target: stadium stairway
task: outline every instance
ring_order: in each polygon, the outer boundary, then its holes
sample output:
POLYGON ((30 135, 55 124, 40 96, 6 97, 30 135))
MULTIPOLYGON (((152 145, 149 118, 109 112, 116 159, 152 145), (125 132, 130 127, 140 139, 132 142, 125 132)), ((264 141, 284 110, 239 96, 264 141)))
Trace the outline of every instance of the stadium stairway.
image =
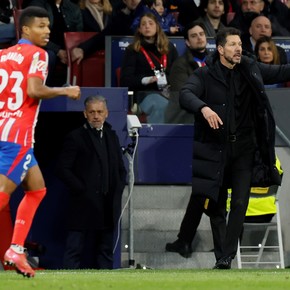
MULTIPOLYGON (((204 214, 197 232, 197 234, 192 244, 194 252, 191 258, 186 259, 175 253, 170 253, 165 251, 165 246, 167 242, 172 242, 176 240, 178 231, 190 196, 191 186, 146 185, 135 185, 133 189, 132 198, 133 217, 132 221, 133 227, 133 257, 126 245, 128 245, 130 240, 128 209, 127 207, 123 216, 122 223, 122 237, 121 241, 122 255, 122 267, 129 267, 129 258, 133 258, 135 265, 140 264, 152 268, 166 269, 173 268, 212 268, 215 262, 214 255, 212 251, 213 245, 209 221, 208 217, 204 214)), ((123 203, 127 202, 128 194, 127 187, 124 192, 123 203)))
MULTIPOLYGON (((131 252, 128 246, 130 240, 129 219, 128 214, 129 210, 127 205, 122 220, 121 243, 121 264, 122 268, 144 266, 148 268, 159 269, 192 269, 196 268, 205 269, 209 269, 213 267, 215 263, 215 259, 213 251, 213 243, 209 219, 204 213, 192 246, 194 251, 191 258, 183 258, 177 253, 166 252, 165 247, 166 243, 175 241, 191 192, 191 187, 187 185, 176 185, 172 186, 166 185, 134 185, 131 199, 131 208, 133 208, 132 228, 133 228, 133 248, 131 252), (133 259, 134 264, 128 262, 133 259)), ((123 196, 123 204, 124 206, 128 198, 128 189, 126 186, 123 196)), ((232 268, 237 268, 236 258, 232 264, 232 268)), ((272 253, 267 253, 271 260, 272 253)))

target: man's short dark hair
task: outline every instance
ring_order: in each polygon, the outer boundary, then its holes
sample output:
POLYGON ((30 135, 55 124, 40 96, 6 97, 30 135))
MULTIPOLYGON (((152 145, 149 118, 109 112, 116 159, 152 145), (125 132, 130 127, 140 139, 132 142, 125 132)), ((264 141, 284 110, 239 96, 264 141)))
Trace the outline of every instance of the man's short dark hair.
POLYGON ((227 36, 232 35, 239 35, 237 36, 241 37, 241 33, 240 30, 237 29, 232 27, 226 27, 221 29, 217 32, 216 39, 216 46, 217 48, 220 44, 223 47, 226 43, 227 39, 226 41, 227 36))
POLYGON ((200 26, 204 31, 205 33, 205 27, 203 23, 199 21, 193 21, 191 22, 185 26, 183 33, 184 35, 184 39, 188 40, 188 31, 195 27, 196 26, 200 26))
POLYGON ((33 19, 37 17, 42 18, 49 18, 49 16, 48 12, 44 8, 35 6, 30 6, 22 10, 19 20, 19 24, 20 28, 21 28, 30 24, 33 19))

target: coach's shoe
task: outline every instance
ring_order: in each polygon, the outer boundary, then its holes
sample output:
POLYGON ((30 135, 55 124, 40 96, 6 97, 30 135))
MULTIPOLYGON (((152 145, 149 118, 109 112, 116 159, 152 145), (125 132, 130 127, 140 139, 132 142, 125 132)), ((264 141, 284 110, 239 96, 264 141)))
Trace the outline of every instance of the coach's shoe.
POLYGON ((186 242, 179 239, 178 238, 175 242, 171 243, 167 243, 166 246, 166 251, 171 252, 175 252, 179 253, 182 257, 187 258, 191 257, 191 255, 193 251, 190 244, 186 242))
POLYGON ((27 261, 26 255, 25 253, 21 254, 16 253, 13 249, 9 248, 6 252, 4 256, 4 264, 7 265, 15 267, 18 274, 22 274, 25 277, 29 277, 27 278, 33 277, 35 276, 35 272, 30 266, 27 261))
POLYGON ((224 257, 226 258, 222 258, 217 261, 213 269, 231 269, 232 257, 224 257))

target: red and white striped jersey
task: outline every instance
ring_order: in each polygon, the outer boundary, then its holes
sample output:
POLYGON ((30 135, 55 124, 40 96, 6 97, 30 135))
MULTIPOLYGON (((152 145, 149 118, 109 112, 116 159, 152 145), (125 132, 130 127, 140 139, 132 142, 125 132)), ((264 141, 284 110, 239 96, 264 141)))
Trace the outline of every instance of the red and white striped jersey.
POLYGON ((1 51, 0 52, 0 140, 20 144, 23 146, 33 146, 34 140, 34 131, 38 115, 40 103, 40 100, 32 98, 27 95, 27 91, 28 79, 32 77, 40 77, 44 82, 47 76, 48 56, 44 49, 31 44, 27 41, 21 41, 17 44, 1 51))

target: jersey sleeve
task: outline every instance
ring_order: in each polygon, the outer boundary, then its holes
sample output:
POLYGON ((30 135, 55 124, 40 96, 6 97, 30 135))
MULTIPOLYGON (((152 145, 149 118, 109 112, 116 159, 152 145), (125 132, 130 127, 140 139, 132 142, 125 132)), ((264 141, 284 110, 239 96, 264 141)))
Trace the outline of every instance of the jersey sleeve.
POLYGON ((38 77, 44 80, 46 79, 48 72, 48 55, 46 51, 42 50, 37 50, 39 51, 35 51, 35 52, 32 56, 27 78, 36 77, 38 77))

